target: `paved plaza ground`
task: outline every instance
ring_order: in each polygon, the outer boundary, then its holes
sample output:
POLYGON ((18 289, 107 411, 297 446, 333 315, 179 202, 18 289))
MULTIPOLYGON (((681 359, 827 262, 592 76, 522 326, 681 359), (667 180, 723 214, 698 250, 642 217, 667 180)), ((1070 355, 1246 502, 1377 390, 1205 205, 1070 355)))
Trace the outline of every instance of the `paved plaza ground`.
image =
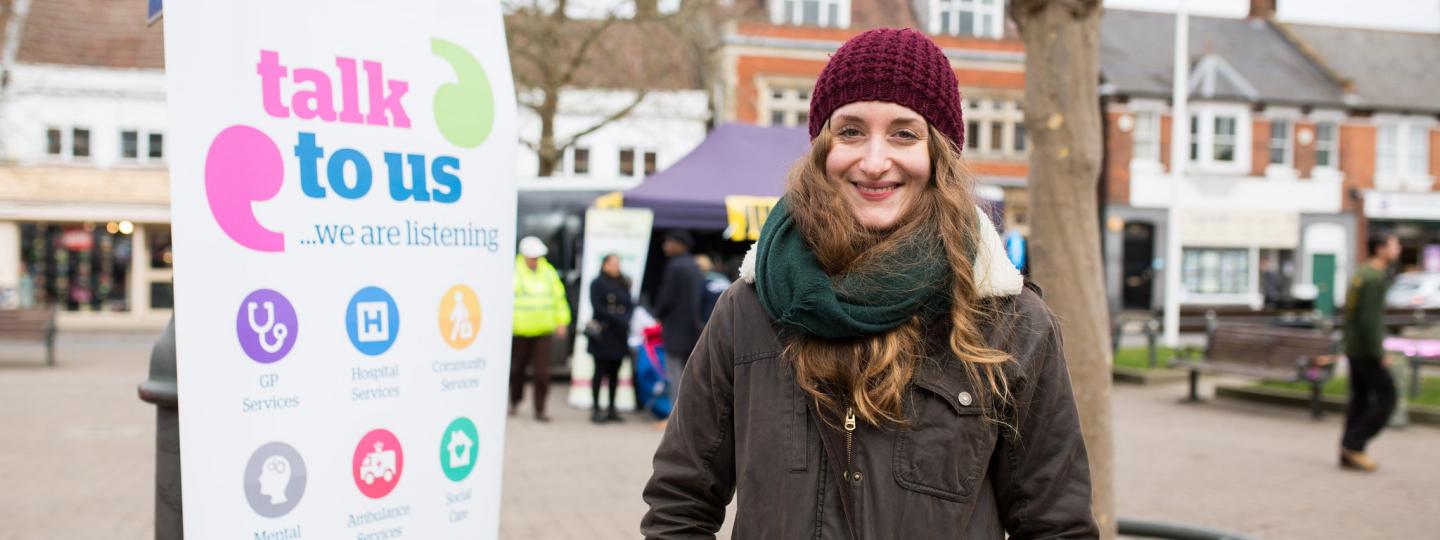
MULTIPOLYGON (((1335 465, 1340 416, 1311 422, 1302 411, 1221 400, 1197 405, 1179 404, 1183 385, 1152 387, 1117 386, 1114 395, 1118 504, 1122 516, 1211 526, 1267 539, 1366 538, 1434 538, 1440 523, 1440 428, 1420 427, 1386 432, 1371 449, 1384 468, 1374 475, 1342 472, 1335 465)), ((145 376, 152 333, 63 335, 58 346, 60 365, 50 370, 41 366, 39 346, 0 346, 0 427, 6 435, 0 444, 0 540, 71 539, 139 540, 152 538, 154 409, 136 399, 135 387, 145 376)), ((650 473, 650 457, 661 433, 633 417, 626 424, 597 427, 587 422, 586 413, 561 406, 557 391, 553 424, 538 424, 522 413, 507 429, 501 536, 508 539, 634 539, 644 506, 639 490, 650 473)))

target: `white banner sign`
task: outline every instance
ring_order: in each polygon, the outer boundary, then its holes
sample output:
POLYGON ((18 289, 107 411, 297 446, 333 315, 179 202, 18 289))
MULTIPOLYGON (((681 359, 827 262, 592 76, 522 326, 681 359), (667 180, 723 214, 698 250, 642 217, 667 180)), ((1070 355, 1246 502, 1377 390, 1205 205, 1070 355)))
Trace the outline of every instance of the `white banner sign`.
POLYGON ((166 6, 165 38, 171 125, 168 134, 175 253, 176 320, 185 534, 190 538, 300 539, 494 538, 497 533, 511 321, 515 212, 515 105, 500 4, 452 0, 417 0, 401 3, 366 0, 252 1, 244 2, 182 1, 166 6))
POLYGON ((1248 209, 1239 210, 1186 208, 1180 211, 1182 242, 1186 247, 1254 247, 1278 249, 1294 249, 1300 244, 1299 213, 1248 209))
MULTIPOLYGON (((627 209, 591 209, 586 212, 581 277, 581 288, 577 310, 578 328, 584 329, 585 322, 593 318, 593 308, 590 301, 590 284, 599 276, 602 259, 611 253, 618 256, 622 273, 631 279, 630 293, 637 305, 648 253, 654 215, 649 209, 627 209)), ((595 374, 594 360, 587 350, 588 341, 583 332, 577 332, 575 347, 571 362, 572 385, 567 399, 571 406, 585 408, 592 406, 592 392, 591 381, 595 374)), ((617 392, 616 405, 619 410, 634 410, 635 406, 631 365, 632 357, 622 365, 620 379, 621 390, 617 392)), ((601 406, 608 406, 608 394, 602 392, 601 406)))

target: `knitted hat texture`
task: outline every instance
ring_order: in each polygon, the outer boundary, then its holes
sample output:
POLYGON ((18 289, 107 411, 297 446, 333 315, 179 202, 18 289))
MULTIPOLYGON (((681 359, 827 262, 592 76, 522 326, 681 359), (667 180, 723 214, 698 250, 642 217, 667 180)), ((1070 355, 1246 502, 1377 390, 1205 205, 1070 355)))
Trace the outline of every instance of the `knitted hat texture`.
POLYGON ((813 139, 818 134, 835 110, 853 102, 878 101, 898 104, 918 112, 930 124, 950 138, 959 150, 964 148, 965 126, 957 80, 948 60, 941 49, 925 35, 915 30, 879 28, 867 31, 850 39, 835 52, 817 80, 811 95, 809 119, 809 134, 813 139))

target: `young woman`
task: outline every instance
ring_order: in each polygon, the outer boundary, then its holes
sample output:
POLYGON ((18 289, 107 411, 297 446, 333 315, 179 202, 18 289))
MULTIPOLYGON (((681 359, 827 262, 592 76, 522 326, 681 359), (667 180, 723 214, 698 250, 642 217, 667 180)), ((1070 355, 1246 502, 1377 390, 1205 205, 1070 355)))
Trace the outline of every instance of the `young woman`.
POLYGON ((813 150, 792 169, 786 195, 770 215, 734 286, 721 298, 685 370, 679 401, 654 460, 654 473, 643 494, 650 507, 641 530, 649 538, 711 537, 720 529, 732 496, 737 499, 732 535, 737 538, 1089 538, 1099 536, 1092 515, 1088 466, 1056 322, 1038 294, 1006 260, 998 234, 973 199, 974 181, 959 161, 965 128, 956 78, 943 52, 923 34, 910 30, 878 29, 854 37, 834 54, 814 86, 809 119, 813 150))
POLYGON ((599 324, 599 334, 589 337, 587 350, 595 360, 595 373, 592 378, 592 422, 598 423, 623 421, 616 411, 615 401, 620 367, 623 359, 629 351, 628 338, 633 307, 629 279, 621 273, 618 255, 610 254, 603 257, 601 272, 590 284, 590 299, 594 321, 599 324), (602 380, 608 382, 608 413, 602 416, 600 404, 600 393, 602 380))

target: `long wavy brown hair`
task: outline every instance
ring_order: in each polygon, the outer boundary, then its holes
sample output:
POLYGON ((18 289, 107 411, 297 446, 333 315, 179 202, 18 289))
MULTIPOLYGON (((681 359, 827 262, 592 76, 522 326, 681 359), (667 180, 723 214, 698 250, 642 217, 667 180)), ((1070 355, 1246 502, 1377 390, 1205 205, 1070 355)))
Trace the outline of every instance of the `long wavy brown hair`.
MULTIPOLYGON (((882 231, 860 225, 841 184, 825 175, 825 163, 833 142, 828 122, 813 142, 810 154, 798 162, 789 173, 786 198, 797 226, 825 273, 834 276, 856 271, 883 272, 887 269, 872 267, 878 259, 938 234, 953 275, 947 286, 950 303, 944 347, 962 362, 983 406, 1008 402, 1010 393, 1001 369, 1010 356, 986 346, 980 328, 993 311, 992 300, 981 298, 973 274, 974 260, 982 224, 975 209, 974 178, 965 168, 952 140, 932 127, 927 127, 932 176, 923 188, 913 196, 894 225, 882 231)), ((938 354, 919 314, 909 321, 885 333, 845 340, 833 340, 804 335, 788 336, 785 342, 785 356, 793 365, 796 382, 824 410, 838 411, 842 399, 853 405, 857 417, 873 425, 906 425, 904 394, 920 362, 938 354)))

